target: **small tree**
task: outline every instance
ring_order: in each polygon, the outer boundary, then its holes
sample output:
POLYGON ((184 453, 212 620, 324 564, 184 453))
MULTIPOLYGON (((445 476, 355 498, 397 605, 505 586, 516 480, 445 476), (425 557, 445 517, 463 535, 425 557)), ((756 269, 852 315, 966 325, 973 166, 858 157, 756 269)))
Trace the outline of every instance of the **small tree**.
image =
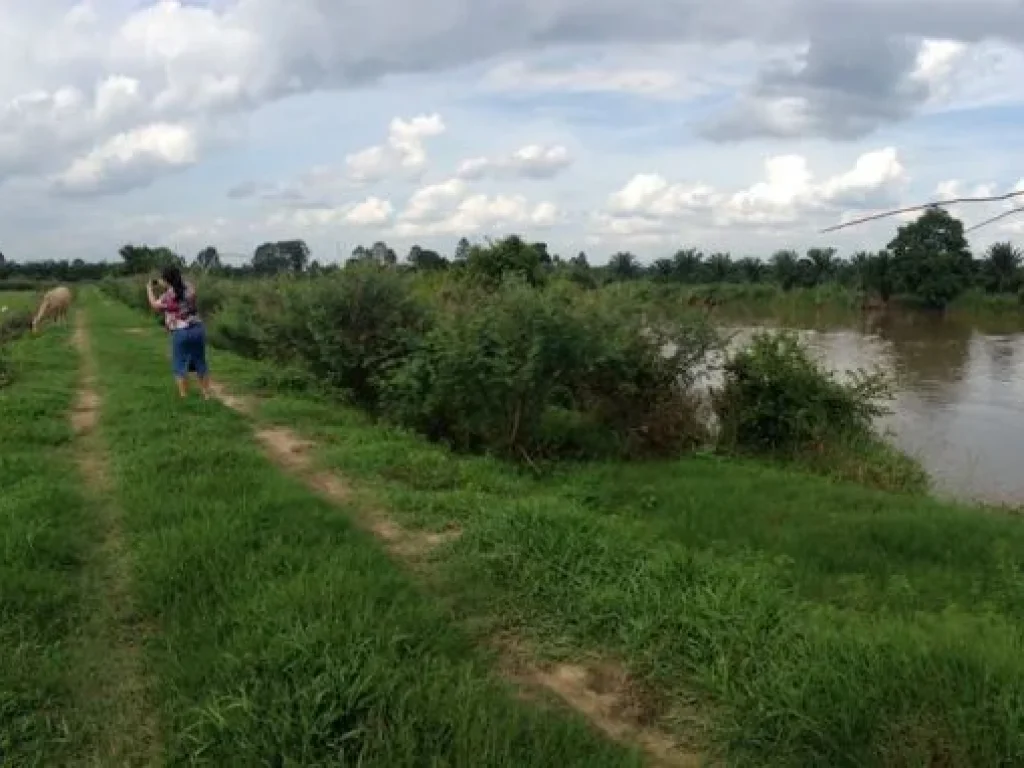
POLYGON ((415 269, 424 271, 437 270, 441 270, 446 268, 450 265, 445 258, 435 251, 429 249, 425 249, 418 245, 413 245, 410 250, 407 259, 408 263, 415 269))
POLYGON ((612 277, 617 280, 630 280, 639 276, 641 268, 636 257, 632 253, 626 252, 618 252, 611 257, 608 266, 608 270, 612 277))
POLYGON ((893 273, 900 289, 920 299, 927 306, 941 310, 970 285, 973 269, 972 257, 965 237, 962 223, 943 209, 935 207, 927 210, 915 222, 899 227, 897 234, 888 247, 893 257, 893 273))
POLYGON ((208 246, 197 254, 193 262, 193 268, 198 270, 205 271, 219 270, 222 266, 219 254, 216 248, 212 246, 208 246))
POLYGON ((517 275, 532 287, 544 283, 545 275, 543 268, 547 248, 542 244, 527 243, 519 235, 511 235, 483 246, 472 246, 465 262, 468 274, 490 288, 496 288, 507 276, 517 275))

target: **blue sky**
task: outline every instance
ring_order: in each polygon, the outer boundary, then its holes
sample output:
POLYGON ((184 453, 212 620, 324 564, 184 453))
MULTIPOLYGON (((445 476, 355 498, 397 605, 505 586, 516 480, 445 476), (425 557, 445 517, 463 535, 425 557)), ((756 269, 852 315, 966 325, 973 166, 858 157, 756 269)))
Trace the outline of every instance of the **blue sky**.
MULTIPOLYGON (((891 0, 883 36, 876 33, 878 4, 863 0, 836 1, 827 15, 809 0, 795 0, 769 14, 751 0, 600 0, 502 0, 471 7, 458 1, 383 0, 372 6, 350 0, 222 0, 213 4, 42 0, 0 12, 10 43, 0 53, 0 248, 10 258, 113 258, 124 241, 168 244, 190 256, 209 243, 230 254, 248 254, 263 240, 303 237, 323 262, 380 239, 404 253, 414 242, 450 252, 461 235, 476 239, 515 232, 547 242, 566 256, 585 249, 595 263, 624 248, 648 261, 685 246, 764 256, 779 248, 834 245, 844 252, 884 247, 901 220, 891 219, 821 237, 819 228, 866 213, 955 193, 1006 192, 1024 183, 1024 13, 1009 17, 1005 0, 951 0, 915 27, 914 0, 891 0)), ((997 239, 1024 239, 1024 213, 978 232, 972 241, 978 251, 997 239)), ((953 209, 971 224, 1004 209, 995 204, 953 209)))

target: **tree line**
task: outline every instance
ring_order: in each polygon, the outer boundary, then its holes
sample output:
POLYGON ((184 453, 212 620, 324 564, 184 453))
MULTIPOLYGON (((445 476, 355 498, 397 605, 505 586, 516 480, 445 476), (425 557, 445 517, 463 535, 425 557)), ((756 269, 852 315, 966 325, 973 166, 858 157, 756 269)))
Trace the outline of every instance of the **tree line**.
POLYGON ((323 264, 312 258, 309 246, 301 239, 262 243, 244 264, 230 264, 213 245, 200 250, 190 261, 167 247, 128 244, 119 249, 120 262, 48 261, 16 263, 0 257, 0 281, 79 281, 152 272, 170 264, 197 271, 229 276, 315 275, 369 263, 382 267, 422 272, 459 271, 490 283, 514 273, 536 286, 558 275, 585 286, 595 287, 609 282, 645 279, 666 283, 705 285, 732 283, 769 283, 788 290, 834 284, 861 291, 886 303, 894 294, 910 297, 929 307, 942 308, 967 289, 980 289, 990 293, 1020 293, 1024 287, 1023 253, 1010 241, 993 244, 980 259, 972 254, 961 222, 939 206, 926 210, 918 219, 901 226, 885 249, 841 258, 835 248, 811 248, 802 255, 793 250, 779 250, 766 260, 751 256, 737 258, 722 252, 707 254, 696 249, 683 249, 645 265, 632 252, 615 252, 605 265, 593 266, 584 251, 569 259, 550 252, 545 242, 530 242, 516 235, 476 245, 461 237, 451 257, 414 244, 403 260, 385 241, 355 247, 344 264, 323 264))

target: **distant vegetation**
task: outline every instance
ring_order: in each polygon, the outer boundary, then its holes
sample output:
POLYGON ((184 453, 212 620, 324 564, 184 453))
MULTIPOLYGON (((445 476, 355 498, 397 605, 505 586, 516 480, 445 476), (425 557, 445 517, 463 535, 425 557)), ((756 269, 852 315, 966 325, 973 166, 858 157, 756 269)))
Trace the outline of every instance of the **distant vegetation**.
POLYGON ((802 290, 825 290, 849 303, 874 305, 887 303, 894 297, 929 308, 943 308, 968 293, 1014 298, 1012 306, 1019 306, 1024 277, 1024 253, 1010 241, 993 244, 979 259, 971 253, 960 221, 941 208, 928 209, 916 221, 900 226, 886 249, 840 257, 834 248, 812 248, 803 255, 791 250, 780 250, 767 258, 719 253, 707 254, 691 247, 644 265, 632 252, 615 252, 604 265, 594 266, 585 252, 568 258, 550 252, 546 243, 525 241, 515 236, 505 239, 501 248, 460 239, 450 257, 415 244, 403 260, 385 241, 355 248, 345 264, 323 264, 314 258, 304 240, 268 242, 257 247, 246 264, 229 263, 213 245, 203 249, 190 260, 168 248, 129 244, 120 249, 120 262, 49 261, 16 263, 0 257, 0 284, 7 288, 35 288, 42 282, 74 282, 145 273, 169 263, 220 276, 323 275, 369 263, 403 272, 466 274, 481 284, 495 284, 512 272, 532 287, 561 279, 593 289, 614 282, 648 281, 668 286, 681 285, 699 289, 695 296, 708 302, 760 300, 802 290))

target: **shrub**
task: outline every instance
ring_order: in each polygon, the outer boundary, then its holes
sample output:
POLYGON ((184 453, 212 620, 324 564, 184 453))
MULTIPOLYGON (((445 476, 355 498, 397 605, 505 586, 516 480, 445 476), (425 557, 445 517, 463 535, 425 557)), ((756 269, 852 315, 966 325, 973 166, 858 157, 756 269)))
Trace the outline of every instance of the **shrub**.
POLYGON ((425 330, 430 318, 425 305, 414 297, 407 280, 393 271, 371 265, 361 266, 310 281, 284 277, 235 287, 217 315, 212 341, 247 356, 266 358, 280 365, 302 368, 329 385, 347 391, 358 404, 373 408, 378 400, 382 377, 404 357, 425 330))
POLYGON ((31 310, 24 309, 10 311, 0 314, 0 344, 17 339, 26 333, 31 330, 33 315, 31 310))
POLYGON ((485 450, 516 458, 583 457, 677 452, 699 442, 700 432, 687 364, 693 341, 683 333, 645 330, 643 314, 635 304, 620 304, 596 297, 584 301, 578 290, 562 284, 558 290, 536 290, 516 280, 504 282, 488 299, 440 316, 438 322, 387 380, 383 405, 390 418, 463 450, 485 450), (676 350, 663 351, 667 335, 680 343, 676 350))
POLYGON ((576 401, 588 412, 620 438, 623 452, 629 456, 673 455, 696 448, 708 440, 706 421, 701 418, 696 386, 706 368, 709 350, 718 346, 720 340, 703 315, 661 309, 650 302, 644 291, 633 293, 612 287, 600 293, 582 292, 573 300, 554 298, 567 305, 584 328, 592 346, 575 387, 576 401))
POLYGON ((727 448, 748 452, 794 455, 810 450, 820 451, 828 444, 875 440, 874 419, 886 412, 879 399, 890 396, 888 380, 880 373, 851 372, 849 382, 839 381, 833 373, 816 363, 794 334, 787 332, 762 332, 755 335, 750 344, 733 355, 725 364, 723 386, 713 394, 713 403, 720 427, 720 443, 727 448))

